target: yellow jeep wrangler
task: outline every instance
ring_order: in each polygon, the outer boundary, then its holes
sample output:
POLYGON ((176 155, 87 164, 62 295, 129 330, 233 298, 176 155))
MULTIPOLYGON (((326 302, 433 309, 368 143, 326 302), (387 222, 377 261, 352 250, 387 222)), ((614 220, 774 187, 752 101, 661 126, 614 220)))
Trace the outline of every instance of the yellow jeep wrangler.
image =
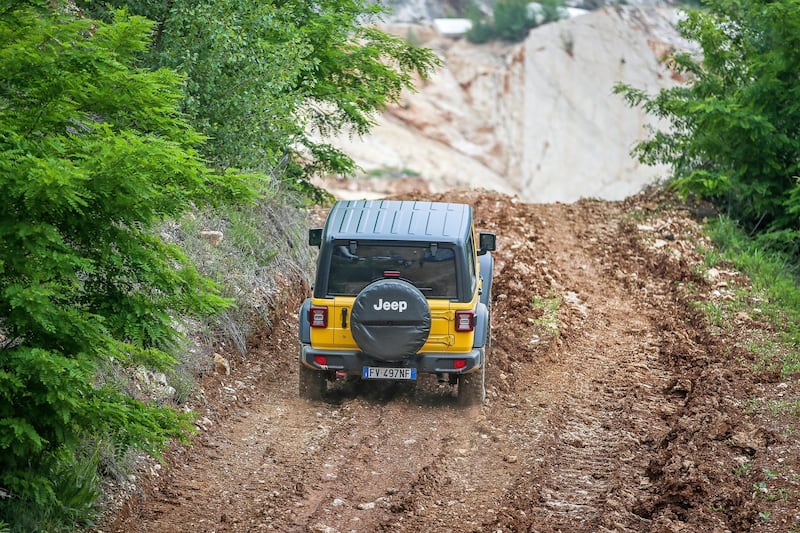
POLYGON ((494 233, 476 233, 471 206, 462 204, 408 201, 338 201, 331 209, 324 227, 309 230, 309 244, 320 248, 312 296, 304 301, 299 314, 299 335, 301 343, 299 362, 299 393, 306 398, 319 401, 325 395, 328 382, 338 378, 357 377, 366 380, 416 380, 422 373, 437 374, 440 380, 456 388, 459 403, 469 405, 484 401, 486 358, 491 336, 491 290, 495 237, 494 233))

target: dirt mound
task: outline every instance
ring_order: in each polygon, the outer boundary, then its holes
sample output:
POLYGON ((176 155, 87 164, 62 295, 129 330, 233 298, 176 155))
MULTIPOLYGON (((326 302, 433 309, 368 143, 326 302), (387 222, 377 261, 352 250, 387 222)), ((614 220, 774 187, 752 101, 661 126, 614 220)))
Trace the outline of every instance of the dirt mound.
POLYGON ((174 449, 166 467, 147 474, 142 491, 100 529, 113 532, 180 531, 726 531, 785 531, 798 527, 798 449, 789 424, 757 408, 774 401, 797 402, 796 386, 781 382, 773 371, 758 372, 743 340, 763 327, 754 316, 740 316, 723 327, 709 322, 697 303, 727 297, 735 285, 746 282, 733 271, 706 273, 697 247, 708 245, 688 211, 663 197, 644 195, 619 203, 584 201, 573 204, 534 205, 484 190, 442 194, 415 193, 413 198, 465 202, 474 206, 479 229, 498 233, 493 301, 493 345, 488 368, 488 401, 481 407, 459 410, 448 386, 430 382, 396 385, 350 384, 339 386, 324 404, 298 400, 295 301, 263 336, 248 358, 235 361, 232 376, 209 375, 203 383, 206 403, 197 407, 205 421, 193 447, 174 449))

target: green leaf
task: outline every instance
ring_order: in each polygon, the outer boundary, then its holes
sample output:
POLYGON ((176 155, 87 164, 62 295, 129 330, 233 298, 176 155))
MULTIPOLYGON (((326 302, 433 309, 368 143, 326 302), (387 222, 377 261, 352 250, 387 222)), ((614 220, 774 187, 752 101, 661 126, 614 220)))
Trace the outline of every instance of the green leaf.
POLYGON ((796 231, 800 226, 796 178, 800 153, 800 136, 796 127, 800 120, 800 21, 800 3, 793 0, 766 2, 743 2, 736 0, 712 0, 703 11, 690 11, 678 26, 683 36, 698 43, 702 49, 701 59, 678 53, 671 58, 677 70, 690 74, 684 86, 662 90, 652 97, 633 87, 619 86, 614 90, 633 106, 639 106, 669 124, 669 128, 638 144, 633 152, 643 163, 672 165, 676 188, 682 195, 700 197, 716 202, 749 230, 796 231))

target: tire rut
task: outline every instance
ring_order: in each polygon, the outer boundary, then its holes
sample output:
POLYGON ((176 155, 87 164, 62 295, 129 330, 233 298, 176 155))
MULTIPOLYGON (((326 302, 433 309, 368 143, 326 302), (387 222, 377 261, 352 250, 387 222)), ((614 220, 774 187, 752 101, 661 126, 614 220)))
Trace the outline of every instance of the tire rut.
POLYGON ((649 461, 644 444, 655 434, 667 427, 651 414, 671 410, 661 391, 669 384, 670 372, 659 361, 659 333, 648 316, 648 310, 640 307, 615 275, 617 265, 604 261, 602 252, 616 236, 614 229, 594 215, 590 203, 543 210, 548 213, 540 227, 540 240, 545 244, 557 241, 563 253, 549 253, 564 303, 561 320, 566 329, 561 332, 562 345, 556 349, 554 366, 538 370, 538 391, 532 392, 545 407, 539 457, 534 458, 535 473, 518 479, 507 500, 510 510, 493 525, 547 531, 640 531, 646 522, 630 511, 630 505, 649 484, 643 475, 649 461), (603 286, 602 295, 595 289, 599 284, 603 286))
POLYGON ((380 524, 390 521, 392 515, 406 509, 408 493, 413 490, 431 469, 435 469, 444 448, 457 431, 442 416, 442 410, 448 408, 414 405, 400 398, 385 404, 376 404, 360 399, 355 399, 346 402, 337 409, 340 427, 335 441, 327 444, 325 454, 316 454, 315 460, 323 467, 320 478, 295 506, 305 510, 296 517, 294 526, 303 530, 308 527, 319 530, 352 530, 367 531, 380 529, 380 524))

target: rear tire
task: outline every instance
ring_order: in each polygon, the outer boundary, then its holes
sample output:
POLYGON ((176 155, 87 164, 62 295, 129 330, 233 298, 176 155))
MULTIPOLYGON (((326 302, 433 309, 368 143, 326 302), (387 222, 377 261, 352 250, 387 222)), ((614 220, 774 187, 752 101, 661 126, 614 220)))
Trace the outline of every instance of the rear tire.
POLYGON ((327 389, 327 378, 325 372, 313 370, 300 363, 299 366, 299 394, 301 398, 313 401, 321 401, 327 389))
POLYGON ((458 385, 457 397, 459 405, 466 406, 481 405, 485 398, 485 379, 486 359, 484 354, 481 368, 477 371, 472 373, 459 376, 458 385))

